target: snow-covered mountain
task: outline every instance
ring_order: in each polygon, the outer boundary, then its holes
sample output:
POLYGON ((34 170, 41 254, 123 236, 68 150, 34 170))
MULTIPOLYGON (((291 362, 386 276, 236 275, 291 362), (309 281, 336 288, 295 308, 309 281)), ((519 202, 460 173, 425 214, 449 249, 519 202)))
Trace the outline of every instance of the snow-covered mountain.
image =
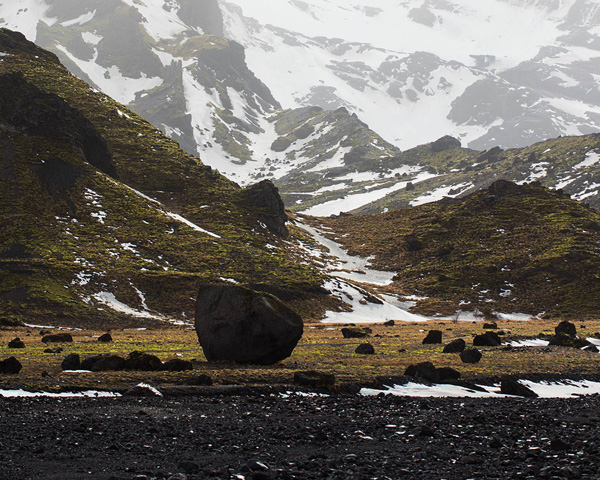
POLYGON ((594 204, 599 194, 594 190, 596 163, 571 172, 572 167, 596 155, 596 141, 583 142, 569 161, 552 164, 545 156, 514 154, 481 172, 480 153, 469 151, 453 156, 429 147, 411 148, 452 134, 451 147, 460 144, 478 150, 523 146, 563 135, 579 135, 600 131, 600 0, 425 0, 45 0, 0 0, 0 26, 18 30, 41 46, 54 52, 73 73, 132 109, 179 142, 184 149, 243 186, 267 177, 277 183, 289 208, 325 215, 361 208, 368 212, 465 193, 501 176, 520 182, 536 178, 594 204), (478 165, 478 178, 471 177, 471 163, 478 165))

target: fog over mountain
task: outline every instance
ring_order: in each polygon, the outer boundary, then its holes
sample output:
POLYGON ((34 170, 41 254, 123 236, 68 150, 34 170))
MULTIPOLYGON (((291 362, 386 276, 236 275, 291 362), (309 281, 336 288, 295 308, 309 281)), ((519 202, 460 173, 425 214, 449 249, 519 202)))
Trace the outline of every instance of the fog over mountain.
POLYGON ((45 0, 0 0, 0 25, 22 32, 31 40, 57 54, 70 71, 144 117, 201 160, 243 186, 268 177, 278 184, 288 208, 326 215, 361 208, 373 211, 465 194, 502 176, 520 183, 536 179, 587 201, 595 202, 596 143, 588 142, 559 167, 552 154, 513 155, 506 166, 497 162, 474 177, 467 169, 480 164, 476 152, 449 162, 448 155, 437 152, 435 158, 414 147, 451 135, 457 145, 476 150, 522 147, 555 137, 590 134, 600 131, 600 0, 425 0, 45 0), (569 169, 586 161, 585 168, 569 169), (389 199, 401 192, 402 199, 389 199))

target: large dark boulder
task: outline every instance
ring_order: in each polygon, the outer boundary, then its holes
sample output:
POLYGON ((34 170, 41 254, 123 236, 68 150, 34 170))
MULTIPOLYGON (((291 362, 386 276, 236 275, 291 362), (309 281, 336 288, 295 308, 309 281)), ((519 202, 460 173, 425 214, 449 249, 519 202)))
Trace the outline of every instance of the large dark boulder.
POLYGON ((89 370, 94 372, 107 371, 121 371, 125 369, 125 359, 116 355, 105 354, 101 355, 98 355, 86 358, 81 362, 81 370, 89 370))
POLYGON ((568 335, 562 332, 558 334, 551 337, 549 341, 549 345, 554 346, 559 346, 575 348, 581 348, 592 345, 588 340, 579 337, 575 335, 568 335))
POLYGON ((478 350, 474 348, 470 349, 467 349, 462 352, 461 351, 460 357, 463 363, 469 363, 473 364, 477 363, 481 360, 482 356, 481 352, 478 350))
POLYGON ((454 340, 448 344, 443 348, 443 353, 460 353, 464 351, 466 347, 466 342, 462 339, 459 338, 454 340))
POLYGON ((79 370, 81 367, 81 360, 79 354, 72 353, 66 356, 63 360, 61 364, 62 370, 79 370))
POLYGON ((488 332, 474 337, 473 344, 475 346, 497 346, 501 345, 501 340, 499 336, 494 332, 488 331, 488 332))
POLYGON ((268 179, 243 189, 240 193, 244 205, 251 207, 261 221, 273 232, 283 238, 289 237, 289 232, 285 224, 287 220, 287 216, 285 212, 284 204, 279 194, 278 188, 268 179))
POLYGON ((25 345, 23 341, 18 337, 16 337, 16 338, 8 342, 8 348, 15 349, 21 349, 25 348, 25 345))
POLYGON ((573 323, 566 321, 561 321, 555 328, 555 335, 559 335, 564 334, 570 336, 576 336, 577 334, 576 327, 573 323))
POLYGON ((501 381, 501 393, 507 395, 519 396, 521 397, 536 398, 539 396, 530 389, 524 385, 515 380, 509 379, 501 381))
POLYGON ((0 374, 4 374, 15 375, 20 372, 22 368, 22 364, 14 357, 11 357, 0 362, 0 374))
POLYGON ((239 363, 268 365, 273 364, 290 356, 303 334, 303 323, 300 316, 274 296, 264 293, 260 293, 238 285, 220 284, 208 284, 201 287, 196 302, 195 325, 200 344, 208 361, 231 361, 239 363))
POLYGON ((125 369, 131 370, 142 371, 159 371, 163 370, 163 363, 157 356, 138 351, 134 351, 129 354, 125 362, 125 369))
POLYGON ((177 372, 193 370, 193 364, 191 361, 180 359, 171 359, 163 364, 163 369, 166 371, 177 372))
POLYGON ((406 368, 404 375, 423 379, 433 383, 437 383, 440 382, 440 376, 435 366, 430 362, 422 362, 422 363, 411 365, 406 368))
POLYGON ((98 338, 98 342, 105 343, 109 343, 113 341, 113 339, 110 333, 105 333, 98 338))
POLYGON ((365 343, 360 345, 355 349, 355 354, 366 355, 371 355, 375 354, 375 350, 373 346, 369 343, 365 343))
POLYGON ((422 344, 441 344, 442 342, 442 332, 438 330, 430 330, 427 336, 423 339, 422 344))
POLYGON ((449 367, 444 367, 436 369, 440 379, 440 382, 455 381, 459 380, 461 377, 461 373, 457 370, 453 368, 449 367))
POLYGON ((67 333, 58 333, 60 334, 55 334, 47 335, 42 338, 42 342, 47 344, 48 343, 72 343, 73 341, 71 334, 67 333))

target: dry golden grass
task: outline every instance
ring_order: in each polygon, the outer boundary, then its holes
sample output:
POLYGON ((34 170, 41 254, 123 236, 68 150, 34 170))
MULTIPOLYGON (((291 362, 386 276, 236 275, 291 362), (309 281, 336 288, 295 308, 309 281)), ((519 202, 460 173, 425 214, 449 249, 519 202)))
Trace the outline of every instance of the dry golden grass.
MULTIPOLYGON (((315 370, 335 373, 338 383, 369 383, 377 376, 402 375, 407 365, 430 360, 438 367, 447 366, 459 369, 465 379, 470 379, 510 374, 600 374, 600 354, 559 347, 533 347, 510 349, 499 347, 482 347, 483 360, 475 365, 463 364, 458 355, 442 353, 443 345, 422 345, 422 340, 430 329, 442 330, 445 344, 456 338, 462 338, 470 345, 473 336, 483 331, 481 322, 432 321, 425 323, 398 323, 394 326, 372 325, 373 333, 366 339, 344 339, 341 333, 342 325, 312 324, 306 325, 305 334, 291 357, 273 366, 265 367, 206 362, 194 331, 190 329, 176 328, 153 330, 116 330, 111 332, 114 342, 107 344, 97 342, 98 336, 105 332, 83 331, 71 331, 75 342, 71 344, 43 344, 37 328, 12 328, 0 330, 0 360, 14 355, 24 366, 19 375, 5 375, 0 377, 0 389, 15 388, 62 391, 76 389, 123 390, 143 381, 155 385, 175 385, 188 383, 191 378, 201 374, 209 375, 215 384, 228 385, 234 384, 245 385, 292 384, 294 371, 315 370), (174 358, 194 360, 195 368, 190 372, 142 372, 70 373, 62 372, 60 366, 62 360, 68 353, 78 353, 83 357, 94 354, 111 353, 123 356, 137 350, 155 354, 164 361, 174 358), (376 353, 372 355, 358 355, 354 353, 356 346, 367 341, 373 345, 376 353), (9 349, 6 344, 15 337, 20 337, 26 344, 26 349, 9 349), (63 347, 63 352, 56 354, 43 353, 46 348, 63 347), (41 377, 44 370, 50 375, 41 377)), ((506 333, 504 338, 535 337, 541 333, 552 334, 557 322, 545 320, 525 321, 500 321, 497 326, 506 333)), ((579 335, 589 338, 600 332, 600 320, 576 322, 579 335)))

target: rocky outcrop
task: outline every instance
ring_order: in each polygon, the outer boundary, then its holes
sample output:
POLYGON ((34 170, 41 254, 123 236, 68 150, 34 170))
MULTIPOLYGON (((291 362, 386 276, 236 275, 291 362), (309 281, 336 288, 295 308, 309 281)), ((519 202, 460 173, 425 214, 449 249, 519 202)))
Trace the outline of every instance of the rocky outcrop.
POLYGON ((411 365, 406 368, 404 375, 423 379, 433 383, 438 383, 440 380, 440 376, 435 366, 430 362, 422 362, 422 363, 411 365))
POLYGON ((529 388, 515 380, 508 379, 501 382, 501 393, 506 395, 521 396, 521 397, 536 398, 539 396, 529 388))
POLYGON ((281 237, 286 238, 289 236, 289 232, 285 224, 287 220, 284 205, 277 188, 270 180, 264 180, 260 182, 244 189, 240 194, 244 203, 252 207, 260 220, 273 232, 281 237))
POLYGON ((277 298, 269 294, 257 292, 241 286, 225 284, 208 284, 201 287, 196 302, 195 325, 200 344, 208 361, 229 361, 248 364, 273 364, 290 356, 303 334, 303 322, 299 315, 284 304, 277 298))
POLYGON ((213 35, 224 36, 223 27, 223 16, 217 0, 179 0, 180 7, 178 13, 179 18, 188 25, 198 27, 206 34, 213 35))

